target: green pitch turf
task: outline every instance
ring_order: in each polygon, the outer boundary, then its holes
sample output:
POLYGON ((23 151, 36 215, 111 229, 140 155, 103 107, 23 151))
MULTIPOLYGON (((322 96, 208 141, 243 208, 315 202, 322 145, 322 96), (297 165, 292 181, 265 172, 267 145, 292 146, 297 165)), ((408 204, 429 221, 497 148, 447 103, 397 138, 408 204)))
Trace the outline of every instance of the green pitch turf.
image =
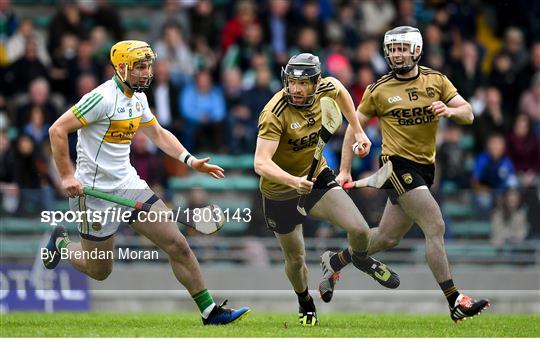
POLYGON ((480 316, 455 325, 448 316, 438 315, 383 315, 361 314, 320 314, 320 326, 311 328, 303 328, 298 325, 295 313, 265 313, 260 311, 250 315, 236 323, 224 326, 203 327, 197 313, 127 313, 123 314, 113 313, 59 313, 53 314, 31 313, 18 313, 0 314, 0 336, 5 337, 326 337, 504 337, 540 337, 540 315, 490 315, 488 311, 480 316))

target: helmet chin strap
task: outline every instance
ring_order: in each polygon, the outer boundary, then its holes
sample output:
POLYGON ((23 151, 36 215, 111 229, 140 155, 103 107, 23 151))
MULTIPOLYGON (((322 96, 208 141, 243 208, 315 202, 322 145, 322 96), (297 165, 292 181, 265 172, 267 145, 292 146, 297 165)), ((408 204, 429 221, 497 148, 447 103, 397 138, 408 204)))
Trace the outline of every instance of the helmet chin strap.
POLYGON ((411 56, 412 63, 408 65, 406 65, 399 67, 395 67, 391 70, 395 73, 401 75, 409 72, 414 69, 414 68, 418 63, 422 55, 422 53, 420 53, 416 58, 413 56, 411 56))
MULTIPOLYGON (((128 75, 125 80, 120 79, 131 91, 139 93, 142 92, 149 87, 150 83, 148 83, 148 85, 147 87, 137 86, 133 86, 129 83, 128 78, 132 77, 130 76, 132 75, 128 75)), ((138 76, 139 80, 141 79, 141 76, 138 76)), ((149 82, 150 81, 148 79, 147 82, 149 82)), ((154 77, 150 77, 148 78, 152 78, 154 77)), ((139 83, 139 81, 136 82, 139 83)))
POLYGON ((397 74, 403 74, 407 73, 413 69, 415 65, 416 64, 411 64, 402 67, 396 68, 393 71, 397 74))

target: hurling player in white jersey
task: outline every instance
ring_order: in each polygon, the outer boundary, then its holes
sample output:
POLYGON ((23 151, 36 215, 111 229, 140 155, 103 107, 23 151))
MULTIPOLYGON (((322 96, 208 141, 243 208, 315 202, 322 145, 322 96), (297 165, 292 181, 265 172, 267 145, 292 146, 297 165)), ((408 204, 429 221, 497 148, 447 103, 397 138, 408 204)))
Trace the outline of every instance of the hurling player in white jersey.
MULTIPOLYGON (((127 40, 116 43, 111 49, 110 58, 115 70, 114 77, 90 92, 56 121, 49 130, 53 154, 62 182, 62 187, 70 198, 70 209, 77 211, 105 211, 108 207, 122 210, 119 205, 83 195, 84 186, 132 199, 149 203, 166 210, 165 205, 138 175, 129 160, 130 145, 134 135, 139 129, 164 152, 200 172, 205 173, 217 179, 224 177, 223 168, 208 163, 209 158, 197 159, 189 153, 172 133, 161 127, 150 110, 144 90, 148 88, 153 78, 152 65, 156 56, 150 46, 144 41, 127 40), (68 134, 74 131, 78 132, 77 161, 75 172, 69 157, 68 134)), ((204 284, 198 261, 175 223, 171 221, 144 223, 135 211, 127 223, 136 231, 150 240, 167 253, 175 277, 189 292, 200 310, 204 324, 227 324, 249 313, 249 308, 245 307, 235 310, 216 305, 204 284)), ((70 242, 66 232, 61 226, 55 228, 47 246, 47 257, 43 260, 45 267, 54 269, 60 260, 60 251, 68 252, 70 265, 94 279, 104 281, 112 271, 113 258, 95 259, 74 254, 74 252, 89 252, 114 253, 114 235, 121 223, 104 219, 100 222, 94 222, 84 217, 79 226, 80 243, 70 242)))

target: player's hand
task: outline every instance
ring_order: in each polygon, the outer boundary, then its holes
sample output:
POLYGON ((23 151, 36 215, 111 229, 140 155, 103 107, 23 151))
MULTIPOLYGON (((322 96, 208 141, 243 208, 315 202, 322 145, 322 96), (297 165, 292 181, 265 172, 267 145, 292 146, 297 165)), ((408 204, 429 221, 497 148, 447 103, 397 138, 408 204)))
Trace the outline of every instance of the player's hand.
POLYGON ((356 135, 355 136, 356 141, 352 146, 354 154, 362 158, 368 155, 370 151, 372 143, 371 142, 365 133, 361 133, 356 135))
POLYGON ((62 189, 68 197, 72 198, 83 195, 83 187, 81 183, 72 175, 62 179, 61 182, 62 189))
POLYGON ((299 194, 304 195, 308 194, 312 191, 315 179, 314 177, 311 181, 307 180, 307 176, 302 176, 304 177, 296 177, 296 179, 294 187, 299 194))
POLYGON ((433 113, 438 117, 442 117, 451 118, 453 114, 449 108, 448 109, 447 105, 440 101, 436 101, 432 103, 430 107, 433 113))
POLYGON ((351 182, 352 182, 352 176, 350 172, 340 171, 336 178, 336 182, 341 186, 343 187, 346 183, 351 182))
POLYGON ((210 164, 207 162, 210 160, 210 156, 202 159, 194 159, 192 162, 191 167, 196 170, 200 172, 205 173, 217 179, 223 178, 225 177, 224 173, 224 169, 216 165, 210 164))

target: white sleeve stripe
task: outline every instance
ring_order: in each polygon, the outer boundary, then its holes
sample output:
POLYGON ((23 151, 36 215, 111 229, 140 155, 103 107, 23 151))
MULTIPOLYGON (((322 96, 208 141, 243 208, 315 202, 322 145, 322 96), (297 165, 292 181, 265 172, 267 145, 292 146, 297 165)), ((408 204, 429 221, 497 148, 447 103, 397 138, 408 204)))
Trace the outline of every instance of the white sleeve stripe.
POLYGON ((80 113, 82 117, 98 104, 103 98, 100 94, 96 94, 96 96, 94 96, 90 99, 89 99, 79 108, 78 108, 80 113))

